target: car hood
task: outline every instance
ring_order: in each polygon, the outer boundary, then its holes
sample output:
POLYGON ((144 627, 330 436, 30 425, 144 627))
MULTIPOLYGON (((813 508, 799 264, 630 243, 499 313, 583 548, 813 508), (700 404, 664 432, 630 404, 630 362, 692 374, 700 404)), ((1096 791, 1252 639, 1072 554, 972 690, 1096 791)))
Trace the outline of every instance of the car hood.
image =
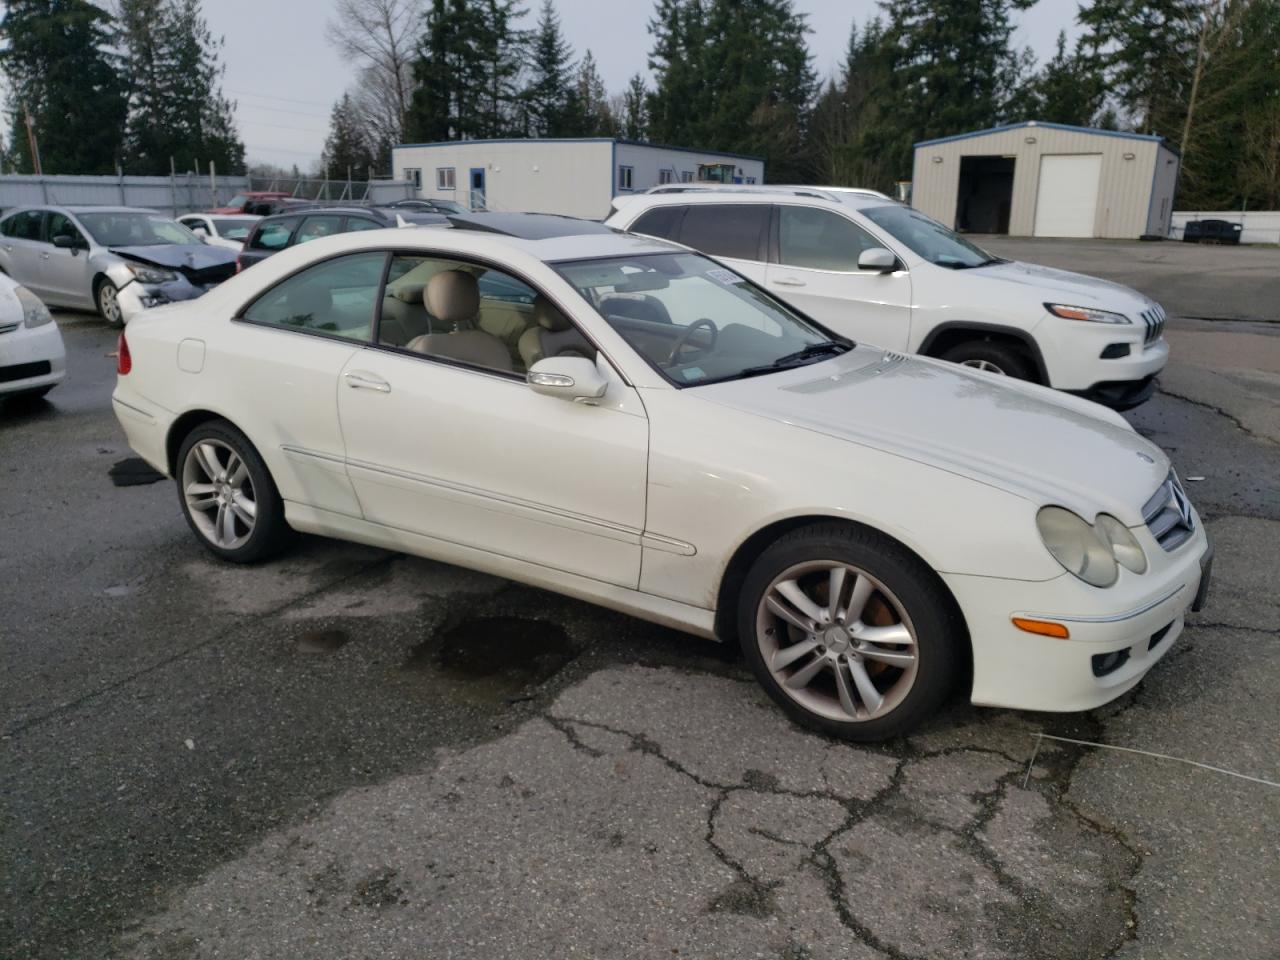
POLYGON ((237 255, 228 249, 201 243, 111 247, 109 252, 130 260, 153 266, 184 271, 199 271, 233 262, 237 255))
POLYGON ((1151 299, 1128 286, 1099 278, 1041 265, 1017 261, 1007 261, 960 272, 976 280, 1012 285, 1021 288, 1033 288, 1029 291, 1038 302, 1057 302, 1077 306, 1089 306, 1126 313, 1139 313, 1153 305, 1151 299))
POLYGON ((1118 414, 1090 402, 1038 386, 942 362, 860 346, 840 357, 792 370, 692 389, 698 397, 802 429, 874 448, 992 485, 1041 504, 1059 504, 1091 519, 1096 512, 1109 512, 1131 527, 1142 523, 1141 509, 1171 469, 1166 454, 1132 430, 1118 414))

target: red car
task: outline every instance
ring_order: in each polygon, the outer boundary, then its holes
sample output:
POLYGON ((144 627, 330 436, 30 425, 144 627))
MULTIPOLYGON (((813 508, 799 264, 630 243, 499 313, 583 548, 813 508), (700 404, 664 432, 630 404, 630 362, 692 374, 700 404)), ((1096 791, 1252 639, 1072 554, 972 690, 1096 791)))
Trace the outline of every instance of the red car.
POLYGON ((254 213, 259 212, 249 208, 255 203, 276 201, 290 198, 291 194, 284 192, 262 191, 247 191, 235 195, 226 206, 213 209, 207 212, 218 214, 235 214, 254 213))

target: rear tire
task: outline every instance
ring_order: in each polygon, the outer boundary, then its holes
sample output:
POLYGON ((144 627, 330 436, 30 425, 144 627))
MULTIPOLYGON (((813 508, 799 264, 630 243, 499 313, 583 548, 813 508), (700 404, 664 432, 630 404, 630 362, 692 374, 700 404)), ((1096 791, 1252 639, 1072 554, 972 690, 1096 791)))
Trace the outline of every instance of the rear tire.
POLYGON ((942 354, 941 359, 951 362, 1022 380, 1037 382, 1033 366, 1023 351, 1005 341, 973 340, 952 347, 942 354))
POLYGON ((902 546, 871 530, 849 524, 829 523, 805 527, 784 536, 763 552, 748 572, 738 599, 739 636, 743 652, 762 686, 793 720, 805 726, 849 741, 879 741, 907 733, 939 708, 961 673, 966 636, 960 612, 936 574, 902 546))
POLYGON ((266 466, 253 445, 242 432, 225 420, 210 420, 196 426, 181 443, 176 462, 175 476, 180 503, 188 524, 202 545, 219 558, 236 563, 253 563, 279 553, 294 536, 285 519, 283 503, 266 466))

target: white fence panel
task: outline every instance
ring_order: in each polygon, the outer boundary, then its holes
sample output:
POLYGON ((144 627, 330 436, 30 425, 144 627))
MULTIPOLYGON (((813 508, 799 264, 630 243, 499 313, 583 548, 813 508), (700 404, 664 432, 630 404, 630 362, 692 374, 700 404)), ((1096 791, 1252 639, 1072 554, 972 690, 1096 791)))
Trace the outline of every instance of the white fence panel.
POLYGON ((1181 240, 1186 223, 1191 220, 1202 220, 1215 219, 1241 224, 1243 228, 1240 239, 1242 243, 1280 243, 1280 211, 1229 211, 1207 212, 1173 211, 1171 223, 1171 237, 1181 240))

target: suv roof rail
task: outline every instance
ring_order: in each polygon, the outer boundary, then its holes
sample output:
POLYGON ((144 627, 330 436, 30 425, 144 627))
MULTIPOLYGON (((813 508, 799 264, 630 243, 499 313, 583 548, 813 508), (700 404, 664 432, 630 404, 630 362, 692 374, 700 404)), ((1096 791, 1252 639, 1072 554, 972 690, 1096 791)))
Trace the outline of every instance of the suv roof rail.
POLYGON ((873 198, 892 199, 881 192, 866 188, 807 185, 688 183, 661 185, 648 189, 647 194, 699 193, 707 192, 780 194, 810 197, 838 202, 840 193, 855 194, 873 198))

